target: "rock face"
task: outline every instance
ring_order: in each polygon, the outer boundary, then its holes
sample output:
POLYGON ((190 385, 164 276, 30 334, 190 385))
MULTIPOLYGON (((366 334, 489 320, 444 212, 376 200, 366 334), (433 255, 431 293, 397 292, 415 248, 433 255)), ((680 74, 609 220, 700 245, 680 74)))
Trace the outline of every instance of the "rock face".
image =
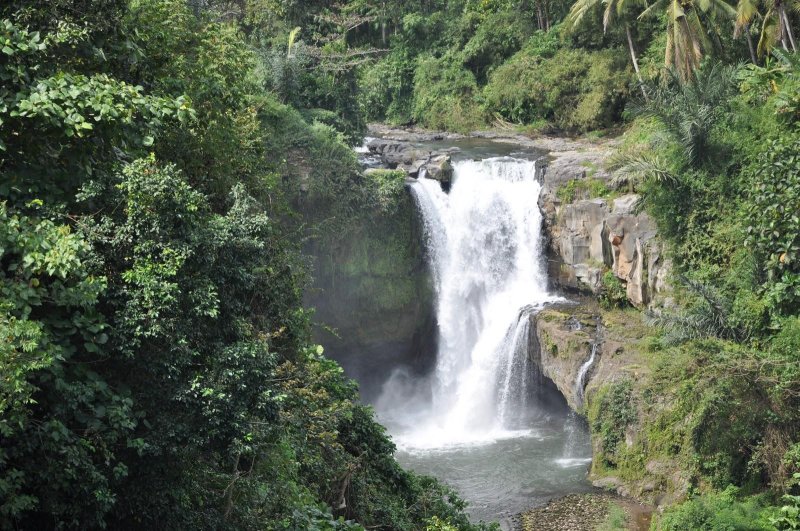
POLYGON ((573 304, 555 305, 550 309, 531 316, 532 326, 535 331, 531 336, 532 345, 529 351, 541 374, 552 381, 564 397, 572 410, 580 411, 582 407, 582 392, 577 381, 580 368, 590 357, 593 345, 599 340, 597 326, 594 316, 584 306, 573 304))
POLYGON ((452 180, 453 170, 448 150, 436 151, 425 149, 406 141, 383 138, 375 138, 368 143, 367 147, 370 152, 381 157, 384 164, 390 168, 403 170, 411 177, 416 178, 424 173, 426 177, 441 181, 447 189, 452 180))
POLYGON ((326 354, 340 363, 348 376, 359 381, 362 395, 367 401, 376 396, 394 368, 405 367, 412 371, 424 372, 435 359, 436 324, 433 312, 433 293, 425 261, 420 222, 410 194, 403 194, 391 212, 378 214, 368 213, 344 234, 334 235, 313 242, 305 250, 312 259, 313 286, 306 291, 305 305, 315 309, 314 340, 325 346, 326 354))
POLYGON ((662 245, 656 237, 655 225, 646 213, 637 213, 635 207, 639 197, 634 194, 624 195, 613 200, 597 198, 582 198, 566 203, 559 198, 558 190, 572 181, 586 181, 590 178, 600 182, 609 182, 611 176, 600 168, 607 151, 585 152, 570 151, 556 154, 544 173, 539 205, 545 216, 550 255, 548 261, 550 278, 560 287, 575 290, 587 290, 597 294, 601 289, 603 272, 610 269, 624 284, 629 301, 638 308, 648 306, 657 294, 665 290, 669 265, 665 258, 662 245))
POLYGON ((592 300, 579 304, 563 304, 550 306, 533 317, 535 324, 535 338, 530 352, 541 373, 551 379, 573 409, 592 419, 603 407, 602 396, 610 387, 629 381, 634 397, 635 419, 625 428, 622 446, 633 455, 645 457, 646 462, 635 465, 636 471, 623 473, 602 461, 609 456, 602 447, 600 428, 590 422, 592 432, 593 460, 590 478, 595 486, 614 491, 621 496, 632 496, 656 505, 667 505, 686 497, 690 483, 690 476, 669 452, 659 454, 647 445, 651 434, 646 427, 652 427, 658 408, 665 406, 646 392, 653 377, 652 370, 648 362, 649 357, 641 340, 646 333, 646 328, 637 312, 616 311, 603 313, 592 300), (597 344, 595 360, 583 381, 584 388, 581 394, 576 383, 581 365, 589 358, 593 342, 597 344))

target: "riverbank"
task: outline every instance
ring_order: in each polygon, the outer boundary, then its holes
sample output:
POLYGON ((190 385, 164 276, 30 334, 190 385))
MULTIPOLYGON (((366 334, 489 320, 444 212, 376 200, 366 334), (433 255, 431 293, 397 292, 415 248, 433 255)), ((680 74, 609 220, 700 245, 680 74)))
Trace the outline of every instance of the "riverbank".
POLYGON ((552 500, 543 506, 526 511, 516 516, 513 521, 515 531, 648 531, 652 515, 652 509, 627 498, 605 493, 590 493, 569 495, 552 500))

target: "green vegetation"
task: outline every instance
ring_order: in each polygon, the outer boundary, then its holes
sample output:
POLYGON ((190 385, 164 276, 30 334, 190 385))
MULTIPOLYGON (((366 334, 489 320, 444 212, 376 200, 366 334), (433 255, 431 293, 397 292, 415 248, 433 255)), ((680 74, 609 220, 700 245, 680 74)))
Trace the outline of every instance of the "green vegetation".
POLYGON ((629 306, 626 289, 613 272, 609 270, 604 273, 601 279, 601 288, 598 297, 601 307, 606 309, 621 308, 629 306))
POLYGON ((327 3, 252 1, 233 7, 225 2, 59 0, 47 3, 15 0, 0 8, 0 312, 0 528, 103 528, 138 527, 238 529, 424 529, 431 526, 473 529, 456 494, 434 480, 404 471, 393 458, 394 446, 337 365, 309 340, 311 314, 300 305, 308 274, 298 245, 308 236, 337 237, 367 209, 388 212, 397 207, 405 176, 395 171, 362 175, 349 144, 360 141, 364 122, 356 100, 357 60, 340 34, 348 19, 320 16, 327 3))
POLYGON ((609 190, 604 181, 590 177, 594 169, 590 168, 585 179, 571 179, 557 190, 556 195, 561 202, 566 204, 574 202, 579 199, 583 199, 607 197, 611 195, 611 190, 609 190))
POLYGON ((784 112, 783 80, 795 75, 783 65, 777 69, 775 88, 755 87, 764 80, 764 67, 730 68, 709 64, 689 82, 674 78, 667 85, 651 90, 652 99, 639 107, 636 127, 625 136, 617 164, 617 178, 642 196, 643 208, 655 218, 662 236, 668 241, 675 269, 673 305, 649 315, 652 376, 631 397, 639 411, 633 444, 619 444, 610 412, 602 416, 603 406, 611 407, 607 394, 597 395, 599 411, 593 430, 602 437, 604 458, 610 474, 639 479, 646 464, 684 471, 686 476, 675 484, 661 475, 667 489, 687 488, 691 501, 666 513, 656 526, 660 529, 775 529, 767 516, 778 510, 781 494, 792 504, 798 462, 792 451, 800 438, 798 354, 800 345, 795 251, 798 241, 795 177, 798 173, 798 115, 784 112))
MULTIPOLYGON (((402 209, 404 174, 390 170, 362 174, 351 146, 360 142, 368 119, 464 132, 498 123, 528 131, 605 134, 627 127, 613 164, 614 186, 641 195, 640 205, 656 222, 675 272, 670 302, 648 317, 649 337, 637 339, 648 364, 646 378, 626 374, 588 397, 589 424, 601 444, 595 471, 638 480, 662 465, 677 473, 656 486, 681 491, 690 501, 667 511, 655 525, 667 529, 796 529, 798 520, 800 456, 800 64, 796 50, 797 2, 663 0, 648 4, 589 0, 415 0, 406 2, 259 0, 10 0, 0 6, 0 371, 0 528, 63 528, 470 529, 461 500, 440 483, 402 470, 391 456, 395 448, 342 372, 310 339, 311 315, 301 304, 309 273, 300 246, 313 237, 330 246, 362 236, 345 265, 345 274, 375 273, 368 283, 409 258, 400 238, 384 238, 381 220, 402 209)), ((586 179, 569 181, 558 193, 562 201, 615 194, 588 169, 586 179)), ((600 299, 606 308, 625 306, 624 285, 607 273, 600 299)), ((384 308, 415 297, 415 286, 398 282, 375 299, 384 308)))
POLYGON ((608 514, 602 523, 597 527, 597 531, 622 531, 628 529, 627 519, 627 515, 624 509, 615 503, 609 502, 608 514))

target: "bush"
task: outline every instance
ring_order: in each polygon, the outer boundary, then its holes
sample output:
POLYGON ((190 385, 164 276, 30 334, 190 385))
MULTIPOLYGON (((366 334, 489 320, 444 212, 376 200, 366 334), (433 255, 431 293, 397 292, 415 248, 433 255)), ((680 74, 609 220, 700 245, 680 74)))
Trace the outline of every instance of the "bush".
POLYGON ((487 123, 476 99, 479 93, 474 75, 462 66, 451 53, 439 59, 428 56, 419 59, 414 79, 414 94, 413 117, 417 122, 429 128, 460 132, 468 132, 487 123))
POLYGON ((360 106, 367 121, 386 121, 391 124, 400 125, 409 123, 411 120, 414 90, 413 86, 415 61, 404 48, 396 48, 387 57, 363 69, 361 73, 361 83, 360 106))
POLYGON ((475 75, 478 80, 482 82, 486 80, 488 73, 520 49, 523 43, 523 31, 518 13, 511 11, 491 14, 479 25, 475 33, 463 48, 463 62, 475 75))
POLYGON ((587 52, 578 50, 560 49, 551 57, 539 55, 539 48, 548 45, 537 39, 493 72, 484 91, 486 110, 516 123, 525 123, 544 118, 560 128, 573 131, 585 131, 610 126, 619 121, 627 97, 630 76, 624 56, 620 51, 587 52))
POLYGON ((800 135, 794 134, 774 139, 767 143, 765 152, 755 160, 752 168, 753 180, 746 208, 749 223, 747 241, 759 259, 765 275, 762 286, 771 305, 778 313, 793 314, 800 309, 800 217, 796 208, 800 203, 800 135))
MULTIPOLYGON (((558 189, 556 193, 557 198, 563 203, 571 203, 578 199, 586 199, 602 197, 606 197, 611 193, 603 180, 595 179, 590 177, 586 179, 572 179, 558 189)), ((595 171, 590 168, 590 172, 595 171)))
POLYGON ((738 489, 730 485, 724 491, 699 497, 668 509, 658 520, 658 529, 666 531, 702 530, 707 531, 752 531, 773 529, 761 515, 764 507, 760 498, 749 498, 742 500, 737 499, 738 489))
POLYGON ((603 387, 596 398, 591 401, 589 416, 590 424, 594 435, 598 436, 603 452, 603 458, 608 465, 616 462, 617 447, 625 438, 625 431, 629 425, 635 421, 637 417, 635 405, 633 401, 633 382, 627 379, 603 387))
POLYGON ((607 309, 628 307, 628 300, 626 290, 622 283, 610 269, 603 276, 601 280, 601 288, 598 296, 601 306, 607 309))

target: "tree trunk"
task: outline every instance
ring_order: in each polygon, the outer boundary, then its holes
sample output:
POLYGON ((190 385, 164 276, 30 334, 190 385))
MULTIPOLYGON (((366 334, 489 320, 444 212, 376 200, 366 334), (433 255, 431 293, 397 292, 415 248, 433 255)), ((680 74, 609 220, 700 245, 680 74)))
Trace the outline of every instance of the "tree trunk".
POLYGON ((544 8, 545 30, 549 32, 550 30, 550 20, 548 11, 547 6, 547 0, 542 0, 544 7, 544 8))
POLYGON ((791 26, 790 21, 786 12, 785 6, 781 5, 780 13, 782 17, 785 27, 785 31, 787 36, 793 52, 797 52, 797 47, 794 39, 793 32, 791 26))
POLYGON ((751 59, 754 65, 758 65, 758 62, 753 43, 751 34, 749 30, 749 24, 744 25, 744 32, 745 36, 748 46, 751 59))
POLYGON ((536 4, 537 15, 538 29, 541 30, 545 30, 544 23, 540 1, 537 1, 536 4))
POLYGON ((385 0, 382 4, 382 20, 381 25, 382 39, 382 43, 384 47, 386 47, 387 35, 386 7, 386 3, 385 0))
POLYGON ((636 54, 632 38, 630 31, 629 25, 625 24, 626 35, 630 54, 632 62, 637 78, 640 88, 646 101, 648 99, 646 91, 640 71, 636 54))
POLYGON ((238 470, 241 454, 237 454, 232 471, 232 478, 231 482, 228 486, 225 491, 225 505, 224 518, 227 520, 232 510, 233 504, 233 487, 235 483, 239 477, 239 472, 238 470))

